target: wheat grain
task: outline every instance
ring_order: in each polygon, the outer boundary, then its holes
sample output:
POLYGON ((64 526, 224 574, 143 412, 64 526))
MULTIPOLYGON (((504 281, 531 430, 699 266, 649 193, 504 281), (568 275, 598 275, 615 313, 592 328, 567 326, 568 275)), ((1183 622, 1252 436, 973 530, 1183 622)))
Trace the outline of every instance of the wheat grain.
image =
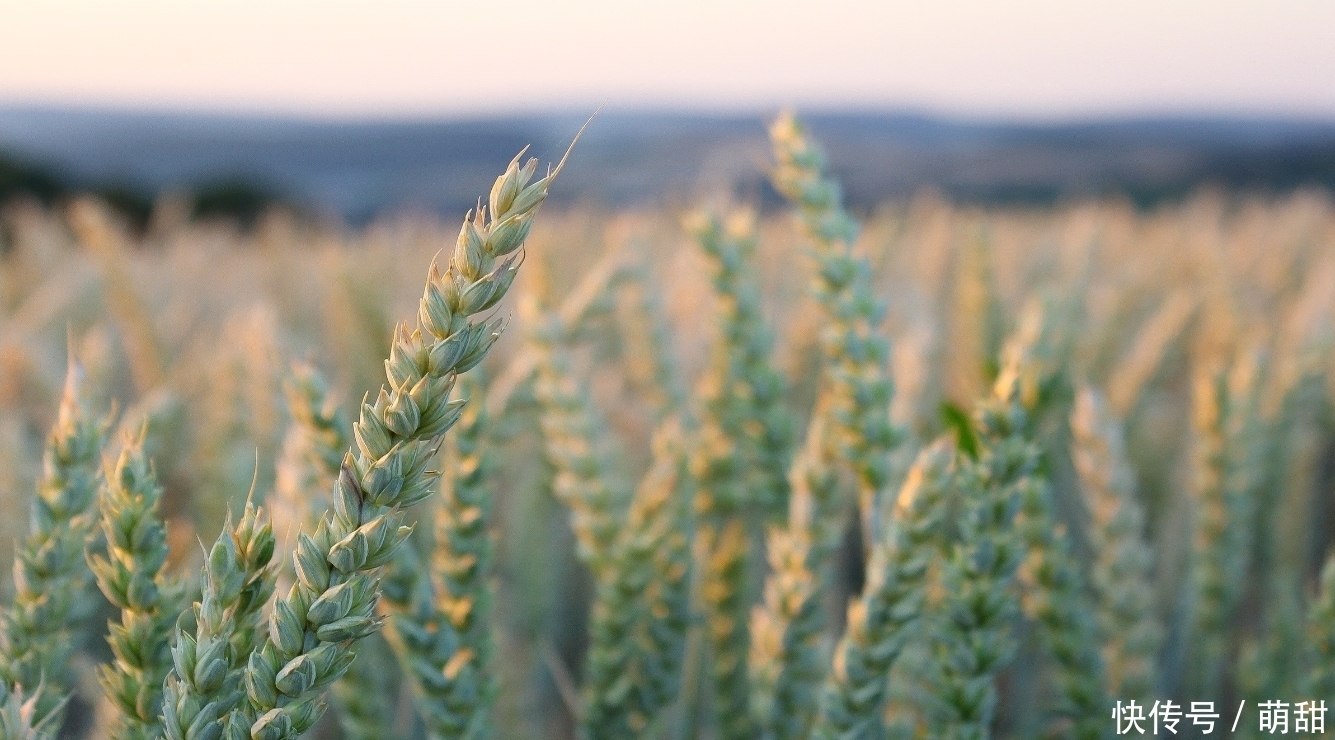
POLYGON ((0 683, 0 736, 8 740, 55 740, 60 706, 54 711, 48 711, 43 718, 39 708, 42 692, 41 687, 30 695, 26 695, 21 688, 10 688, 0 683))

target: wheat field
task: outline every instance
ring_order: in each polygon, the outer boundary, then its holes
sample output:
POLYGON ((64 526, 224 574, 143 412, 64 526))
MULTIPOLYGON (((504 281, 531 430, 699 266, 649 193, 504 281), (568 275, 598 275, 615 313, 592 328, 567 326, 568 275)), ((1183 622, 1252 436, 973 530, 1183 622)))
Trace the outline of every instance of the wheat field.
POLYGON ((1192 737, 1210 711, 1248 737, 1274 733, 1279 702, 1302 735, 1335 692, 1335 452, 1335 208, 1326 192, 1268 196, 1207 192, 1147 211, 1113 199, 1022 210, 954 205, 932 194, 850 215, 814 137, 788 116, 773 122, 770 181, 788 205, 773 212, 721 197, 681 210, 539 209, 561 166, 514 160, 463 222, 399 216, 357 230, 271 212, 249 230, 160 208, 142 231, 92 199, 46 208, 14 201, 0 215, 0 478, 7 573, 0 637, 0 736, 7 738, 360 738, 805 739, 1113 737, 1140 710, 1192 737))

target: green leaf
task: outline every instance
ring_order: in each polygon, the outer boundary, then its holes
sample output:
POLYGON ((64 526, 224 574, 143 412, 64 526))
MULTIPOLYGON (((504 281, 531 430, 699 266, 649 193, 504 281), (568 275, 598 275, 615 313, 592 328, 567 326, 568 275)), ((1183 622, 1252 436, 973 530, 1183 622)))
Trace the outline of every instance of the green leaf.
POLYGON ((940 412, 943 423, 946 427, 954 432, 958 448, 971 459, 976 460, 979 454, 979 446, 978 439, 969 416, 961 407, 949 401, 943 401, 940 406, 940 412))

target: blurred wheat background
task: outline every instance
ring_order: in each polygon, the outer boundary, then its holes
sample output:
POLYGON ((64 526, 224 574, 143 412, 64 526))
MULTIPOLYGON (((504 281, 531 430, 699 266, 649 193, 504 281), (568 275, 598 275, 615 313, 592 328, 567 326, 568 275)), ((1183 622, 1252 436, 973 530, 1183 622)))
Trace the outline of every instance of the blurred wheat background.
MULTIPOLYGON (((1072 592, 1100 621, 1086 637, 1101 667, 1097 717, 1076 717, 1063 734, 1093 720, 1095 736, 1112 730, 1106 700, 1321 698, 1307 678, 1328 669, 1331 634, 1317 580, 1335 535, 1335 354, 1335 206, 1317 190, 1280 197, 1241 197, 1209 192, 1146 211, 1112 199, 1032 209, 960 206, 930 195, 868 211, 851 251, 885 317, 861 328, 874 341, 894 340, 885 368, 895 392, 853 399, 851 411, 882 402, 897 432, 893 449, 872 452, 885 480, 861 505, 840 495, 825 513, 829 554, 814 565, 827 583, 811 644, 825 664, 845 624, 844 605, 869 583, 868 560, 915 454, 941 435, 958 440, 986 433, 968 420, 1015 357, 1005 347, 1028 341, 1034 357, 1010 368, 1062 379, 1054 397, 1026 405, 1043 423, 1031 434, 1077 581, 1072 592)), ((123 426, 147 423, 146 445, 162 485, 171 572, 194 573, 228 512, 238 513, 249 496, 273 511, 280 558, 333 479, 302 467, 315 418, 347 418, 376 386, 396 320, 412 315, 425 265, 454 239, 453 226, 429 217, 383 219, 356 230, 269 211, 247 230, 230 221, 189 220, 164 202, 140 230, 94 199, 48 207, 18 199, 3 210, 4 253, 0 265, 0 428, 6 537, 20 538, 71 355, 84 364, 93 408, 115 408, 123 426)), ((720 333, 743 300, 773 345, 758 351, 786 391, 774 401, 800 440, 820 421, 829 332, 815 292, 811 238, 784 209, 754 213, 720 201, 724 221, 702 222, 695 210, 549 210, 531 231, 523 276, 498 311, 509 327, 483 366, 472 406, 485 414, 486 490, 494 549, 490 669, 500 682, 493 715, 496 737, 572 737, 586 707, 576 694, 593 679, 585 655, 608 647, 591 604, 604 566, 577 553, 599 546, 593 485, 618 496, 653 469, 651 438, 668 415, 692 429, 733 389, 708 390, 720 350, 736 339, 720 333), (741 274, 731 293, 717 281, 728 263, 741 274)), ((996 677, 995 729, 1000 737, 1032 737, 1052 731, 1065 668, 1042 638, 1042 607, 1025 598, 1011 627, 1017 655, 996 677)), ((725 692, 703 671, 701 622, 711 608, 693 596, 673 681, 644 736, 729 737, 725 692)), ((908 737, 937 725, 923 666, 933 660, 929 645, 909 636, 883 705, 890 731, 908 737)), ((424 731, 403 675, 382 641, 357 658, 383 703, 381 733, 410 738, 424 731)), ((96 736, 107 709, 90 675, 107 654, 94 629, 76 657, 77 691, 67 713, 66 736, 96 736)), ((786 566, 747 558, 741 583, 744 615, 786 566)), ((696 540, 718 536, 697 499, 696 540)), ((432 537, 414 537, 423 572, 430 571, 432 537)), ((857 470, 836 469, 834 487, 858 490, 857 470)), ((315 736, 360 736, 327 720, 315 736)), ((418 530, 450 511, 428 503, 418 530)), ((927 620, 947 595, 927 587, 927 620)), ((1023 568, 1013 590, 1036 593, 1023 568)), ((692 588, 709 581, 698 558, 692 588)), ((337 691, 331 717, 349 712, 337 691)), ((691 468, 706 490, 710 472, 691 468)))

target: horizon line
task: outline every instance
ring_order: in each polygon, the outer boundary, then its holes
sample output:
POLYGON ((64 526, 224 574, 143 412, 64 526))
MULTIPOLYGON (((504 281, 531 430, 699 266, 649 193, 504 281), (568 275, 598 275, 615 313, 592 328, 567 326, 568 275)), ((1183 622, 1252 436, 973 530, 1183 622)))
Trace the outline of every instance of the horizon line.
POLYGON ((1282 123, 1335 126, 1335 111, 1296 110, 1227 106, 1169 107, 1150 105, 1098 111, 1073 111, 1066 113, 999 111, 966 111, 909 102, 866 103, 862 102, 838 103, 814 101, 806 105, 722 104, 703 102, 644 101, 606 102, 584 106, 577 103, 517 106, 436 107, 382 111, 366 110, 302 109, 278 106, 152 101, 77 101, 50 99, 0 97, 0 112, 176 117, 205 120, 272 121, 312 124, 401 124, 509 120, 532 120, 571 117, 587 118, 590 112, 600 108, 602 116, 620 117, 653 116, 729 120, 767 120, 787 109, 807 117, 891 117, 960 125, 1013 125, 1040 128, 1102 123, 1185 122, 1282 123))

